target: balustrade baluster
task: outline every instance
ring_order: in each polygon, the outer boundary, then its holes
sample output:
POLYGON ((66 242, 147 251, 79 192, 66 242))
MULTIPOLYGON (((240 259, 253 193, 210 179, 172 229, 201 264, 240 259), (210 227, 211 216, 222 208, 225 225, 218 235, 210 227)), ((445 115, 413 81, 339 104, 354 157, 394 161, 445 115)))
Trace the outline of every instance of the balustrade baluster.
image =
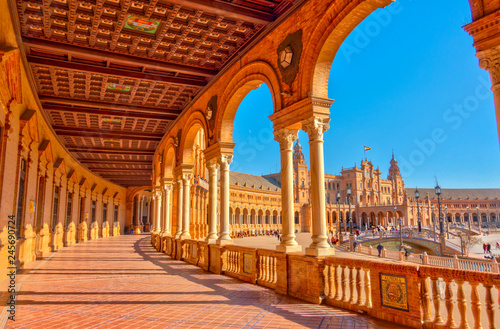
POLYGON ((365 275, 364 281, 365 287, 365 307, 370 308, 372 307, 371 290, 371 280, 368 267, 364 269, 365 275))
POLYGON ((345 271, 346 267, 347 266, 343 265, 341 267, 341 271, 342 289, 342 296, 341 301, 348 301, 347 288, 348 282, 348 278, 346 278, 346 274, 345 271))
POLYGON ((481 307, 480 298, 477 289, 478 283, 476 282, 468 282, 471 286, 471 299, 472 311, 474 318, 474 329, 482 329, 481 320, 481 307))
POLYGON ((495 329, 494 312, 494 303, 491 289, 493 288, 493 285, 489 284, 483 284, 486 290, 486 297, 485 299, 487 316, 488 316, 489 325, 490 329, 495 329))
POLYGON ((324 292, 325 296, 329 297, 331 292, 330 280, 329 279, 331 269, 329 265, 325 265, 325 268, 323 272, 325 280, 325 285, 324 292))
POLYGON ((341 281, 340 281, 338 265, 333 265, 333 276, 335 288, 335 300, 341 300, 341 281))
POLYGON ((431 278, 433 286, 433 300, 435 312, 435 316, 434 323, 437 324, 444 324, 444 321, 441 314, 441 298, 439 288, 439 283, 438 278, 431 278))
POLYGON ((362 292, 361 272, 361 268, 360 267, 356 267, 356 284, 357 300, 357 304, 358 306, 362 306, 363 305, 362 292))
POLYGON ((430 294, 428 280, 425 276, 420 279, 421 283, 421 294, 422 298, 423 318, 424 322, 431 322, 430 309, 430 294))
POLYGON ((272 283, 275 284, 277 283, 277 258, 275 257, 273 257, 273 279, 272 283))
POLYGON ((350 273, 350 279, 349 283, 350 287, 349 286, 350 292, 350 296, 349 303, 351 304, 355 304, 355 281, 354 268, 348 268, 348 269, 350 273))
POLYGON ((265 265, 266 263, 265 269, 266 267, 265 276, 265 281, 268 282, 269 282, 269 273, 270 275, 269 266, 269 256, 266 255, 265 258, 265 265))
POLYGON ((453 317, 453 310, 454 306, 453 293, 451 286, 452 279, 445 279, 445 285, 446 283, 445 292, 445 300, 447 312, 447 319, 446 326, 450 327, 451 328, 455 328, 456 324, 453 317))
POLYGON ((263 265, 262 259, 262 255, 259 255, 258 258, 258 280, 262 280, 263 276, 262 263, 263 265))

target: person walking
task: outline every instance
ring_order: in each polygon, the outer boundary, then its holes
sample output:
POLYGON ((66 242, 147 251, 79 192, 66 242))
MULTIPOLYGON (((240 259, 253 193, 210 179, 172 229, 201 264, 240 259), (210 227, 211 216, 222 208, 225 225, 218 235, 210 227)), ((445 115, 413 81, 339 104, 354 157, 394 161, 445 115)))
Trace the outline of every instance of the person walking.
POLYGON ((378 257, 381 257, 381 253, 383 249, 383 247, 379 242, 379 245, 377 247, 378 253, 378 257))

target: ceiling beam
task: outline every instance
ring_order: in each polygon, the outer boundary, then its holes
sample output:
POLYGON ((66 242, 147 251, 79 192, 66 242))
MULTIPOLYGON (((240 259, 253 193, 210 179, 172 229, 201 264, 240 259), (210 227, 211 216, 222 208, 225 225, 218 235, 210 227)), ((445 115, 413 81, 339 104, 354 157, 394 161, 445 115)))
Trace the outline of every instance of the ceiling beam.
POLYGON ((206 80, 199 80, 167 76, 156 73, 145 73, 113 68, 108 68, 104 66, 98 66, 57 60, 36 56, 28 55, 27 59, 29 63, 47 67, 52 67, 58 69, 66 69, 71 71, 86 72, 97 74, 120 77, 142 80, 155 81, 171 84, 194 87, 203 87, 207 85, 206 80))
POLYGON ((242 7, 214 0, 191 0, 187 1, 183 0, 168 0, 168 2, 190 8, 203 11, 237 19, 256 24, 266 25, 276 19, 275 14, 269 13, 254 9, 242 7))
MULTIPOLYGON (((81 163, 88 164, 103 164, 112 165, 116 164, 123 165, 127 164, 130 165, 145 165, 150 166, 152 165, 152 161, 137 160, 117 160, 97 159, 81 159, 77 160, 81 163)), ((127 169, 132 170, 134 169, 127 168, 127 169)), ((91 169, 92 171, 92 168, 88 168, 91 169)))
POLYGON ((62 112, 83 113, 109 116, 129 118, 153 119, 156 120, 171 121, 176 119, 178 115, 169 114, 163 115, 153 114, 139 113, 141 112, 125 111, 109 110, 90 108, 77 107, 73 107, 54 105, 47 105, 43 107, 46 111, 53 112, 62 112))
POLYGON ((60 97, 50 96, 44 96, 40 95, 39 98, 41 102, 46 103, 48 102, 56 104, 62 104, 66 106, 81 106, 93 108, 108 109, 131 112, 160 114, 164 115, 169 114, 175 114, 177 115, 181 113, 181 110, 175 110, 155 108, 137 106, 133 106, 121 105, 111 103, 99 102, 86 101, 60 97))
POLYGON ((100 129, 87 129, 75 127, 53 126, 54 131, 59 135, 63 136, 84 137, 111 139, 139 140, 154 141, 161 141, 163 134, 142 133, 121 131, 104 131, 100 129))
POLYGON ((155 154, 155 150, 130 149, 112 148, 86 148, 70 147, 66 146, 69 152, 82 153, 106 154, 131 155, 136 155, 141 156, 139 155, 151 156, 155 154))
POLYGON ((41 49, 47 51, 60 52, 77 56, 83 56, 90 59, 99 60, 103 60, 104 58, 113 62, 144 67, 146 68, 166 70, 186 74, 197 75, 210 78, 216 75, 218 71, 209 69, 199 68, 181 64, 166 63, 160 59, 154 60, 111 52, 98 50, 44 40, 26 37, 23 37, 23 42, 31 48, 41 49))
MULTIPOLYGON (((123 173, 124 169, 118 168, 95 168, 91 171, 102 173, 102 175, 123 175, 123 173)), ((131 172, 136 173, 140 173, 140 175, 150 175, 152 172, 152 170, 146 169, 135 169, 131 172)), ((137 175, 131 175, 134 176, 139 176, 137 175)))

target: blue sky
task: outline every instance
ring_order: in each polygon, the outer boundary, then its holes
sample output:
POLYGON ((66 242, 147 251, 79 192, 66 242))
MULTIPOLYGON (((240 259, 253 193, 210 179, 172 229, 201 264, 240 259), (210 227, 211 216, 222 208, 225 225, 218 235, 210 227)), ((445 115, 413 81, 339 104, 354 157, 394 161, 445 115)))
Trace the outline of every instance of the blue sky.
MULTIPOLYGON (((335 58, 330 75, 329 97, 335 100, 331 108, 330 128, 325 135, 325 172, 338 175, 342 167, 351 167, 363 158, 363 145, 373 148, 365 154, 386 176, 392 149, 398 161, 407 187, 433 187, 436 176, 442 188, 500 188, 500 156, 491 85, 488 73, 479 68, 472 39, 461 27, 471 20, 468 0, 398 0, 395 4, 372 14, 348 36, 335 58)), ((237 143, 232 170, 261 175, 279 170, 279 147, 272 137, 272 125, 268 117, 272 112, 272 100, 268 87, 263 85, 246 96, 239 108, 235 120, 233 140, 237 143)), ((299 138, 308 160, 308 137, 301 130, 299 138)))

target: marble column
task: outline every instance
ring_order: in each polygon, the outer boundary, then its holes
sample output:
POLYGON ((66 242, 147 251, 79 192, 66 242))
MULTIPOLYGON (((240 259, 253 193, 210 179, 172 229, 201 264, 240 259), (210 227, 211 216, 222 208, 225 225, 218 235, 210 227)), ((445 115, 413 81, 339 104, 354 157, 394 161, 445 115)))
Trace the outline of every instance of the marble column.
POLYGON ((275 139, 280 144, 281 162, 281 196, 282 218, 282 241, 276 248, 277 251, 286 252, 291 252, 302 251, 302 249, 295 239, 294 210, 293 172, 293 143, 298 137, 298 130, 293 130, 284 129, 274 133, 275 139))
POLYGON ((171 236, 171 232, 170 227, 171 227, 170 210, 170 197, 172 186, 170 183, 164 183, 163 186, 162 197, 163 195, 162 206, 163 204, 162 211, 162 230, 163 236, 171 236))
POLYGON ((209 181, 208 204, 208 234, 206 238, 207 243, 215 243, 218 237, 217 234, 217 169, 218 165, 216 160, 215 159, 207 161, 208 175, 209 173, 208 181, 209 181))
POLYGON ((306 255, 317 256, 324 256, 333 254, 334 250, 329 245, 327 241, 326 216, 324 173, 324 163, 323 134, 329 127, 329 119, 314 116, 309 119, 302 122, 302 128, 309 135, 310 154, 311 204, 312 226, 312 243, 306 250, 306 255))
POLYGON ((164 229, 163 225, 162 210, 162 194, 161 189, 156 189, 154 193, 155 193, 156 203, 155 202, 156 211, 155 209, 156 217, 156 230, 160 235, 162 234, 164 229))
POLYGON ((183 184, 182 177, 178 177, 177 182, 177 187, 178 185, 177 192, 177 228, 175 236, 176 239, 179 239, 181 235, 183 228, 183 184))
POLYGON ((190 188, 191 184, 191 180, 193 176, 192 174, 183 174, 183 180, 182 178, 184 184, 183 189, 184 194, 183 199, 183 212, 182 216, 183 220, 182 227, 182 232, 179 239, 191 239, 190 228, 190 213, 191 201, 190 203, 191 193, 190 188))
POLYGON ((220 183, 221 197, 221 218, 219 238, 218 237, 217 243, 221 245, 225 244, 229 244, 233 242, 230 236, 229 227, 229 199, 230 194, 229 181, 229 166, 232 161, 232 155, 227 155, 223 154, 218 157, 221 175, 220 183))

